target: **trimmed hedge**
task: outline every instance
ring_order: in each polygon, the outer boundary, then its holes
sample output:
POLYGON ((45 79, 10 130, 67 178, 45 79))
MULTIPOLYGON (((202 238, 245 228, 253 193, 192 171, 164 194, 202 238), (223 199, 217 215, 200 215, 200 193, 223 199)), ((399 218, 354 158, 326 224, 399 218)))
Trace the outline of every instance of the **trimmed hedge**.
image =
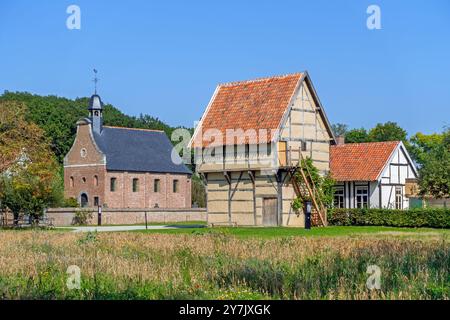
POLYGON ((450 209, 419 208, 421 209, 400 210, 384 209, 336 209, 330 210, 328 218, 329 225, 342 226, 381 226, 404 227, 420 227, 443 228, 450 228, 450 209))

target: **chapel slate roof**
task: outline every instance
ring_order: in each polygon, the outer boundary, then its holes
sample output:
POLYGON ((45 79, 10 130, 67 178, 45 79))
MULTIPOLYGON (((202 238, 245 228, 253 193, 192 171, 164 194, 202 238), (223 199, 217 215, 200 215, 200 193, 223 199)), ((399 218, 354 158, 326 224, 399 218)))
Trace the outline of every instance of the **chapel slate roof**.
MULTIPOLYGON (((287 75, 264 78, 253 80, 222 84, 217 87, 216 92, 200 123, 203 133, 206 133, 209 129, 218 130, 222 133, 224 140, 225 140, 227 129, 244 129, 242 130, 254 129, 258 135, 260 129, 268 130, 265 139, 269 142, 273 140, 273 135, 278 128, 291 99, 293 96, 298 85, 304 74, 302 73, 296 73, 287 75)), ((206 134, 200 134, 197 132, 192 141, 194 147, 225 145, 226 141, 216 141, 210 142, 206 134)), ((250 139, 263 138, 262 137, 246 137, 245 144, 250 139)))
MULTIPOLYGON (((159 131, 125 128, 103 126, 102 130, 100 134, 94 132, 94 138, 97 145, 106 157, 106 164, 107 170, 114 171, 148 172, 165 173, 193 174, 184 164, 176 164, 172 161, 171 156, 173 147, 169 139, 163 131, 159 131)), ((177 154, 177 159, 181 161, 177 154)))
POLYGON ((388 142, 354 143, 340 145, 330 146, 330 169, 332 177, 337 181, 376 181, 396 148, 401 143, 398 141, 390 141, 388 142))

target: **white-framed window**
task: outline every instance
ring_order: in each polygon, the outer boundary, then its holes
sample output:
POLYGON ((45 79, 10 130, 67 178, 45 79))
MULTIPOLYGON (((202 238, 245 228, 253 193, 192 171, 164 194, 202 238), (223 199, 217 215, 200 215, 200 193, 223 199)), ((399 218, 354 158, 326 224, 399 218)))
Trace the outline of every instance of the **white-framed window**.
POLYGON ((334 207, 337 208, 345 208, 345 202, 344 191, 344 187, 336 187, 334 190, 334 207))
POLYGON ((364 186, 357 186, 356 189, 356 207, 359 208, 368 208, 368 187, 364 186))
POLYGON ((395 208, 399 210, 402 210, 403 208, 403 191, 401 186, 397 186, 395 189, 395 208))

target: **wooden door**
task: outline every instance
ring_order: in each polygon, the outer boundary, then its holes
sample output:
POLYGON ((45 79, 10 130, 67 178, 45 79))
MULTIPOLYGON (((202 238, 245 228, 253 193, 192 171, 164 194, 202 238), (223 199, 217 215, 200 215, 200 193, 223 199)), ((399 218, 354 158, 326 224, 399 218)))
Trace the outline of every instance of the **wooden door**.
POLYGON ((263 225, 266 226, 276 226, 278 225, 277 218, 277 198, 264 198, 263 201, 263 225))

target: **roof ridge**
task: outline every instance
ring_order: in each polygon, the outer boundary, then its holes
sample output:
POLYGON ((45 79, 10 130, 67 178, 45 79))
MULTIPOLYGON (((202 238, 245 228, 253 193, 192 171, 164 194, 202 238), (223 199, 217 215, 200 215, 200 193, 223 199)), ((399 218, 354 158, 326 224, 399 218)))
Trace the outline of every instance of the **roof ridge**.
POLYGON ((395 140, 391 141, 384 141, 366 142, 350 143, 346 143, 339 145, 333 145, 332 147, 352 146, 363 145, 383 144, 398 144, 403 141, 398 140, 395 140))
POLYGON ((102 126, 105 128, 121 129, 128 130, 144 131, 153 132, 164 132, 164 130, 149 129, 139 128, 120 127, 116 126, 102 126))
POLYGON ((306 72, 299 72, 295 73, 292 73, 288 74, 278 75, 266 77, 257 78, 253 79, 238 81, 227 82, 223 83, 219 83, 218 86, 232 86, 244 84, 254 83, 266 81, 274 79, 280 79, 289 77, 294 76, 301 76, 306 72))

